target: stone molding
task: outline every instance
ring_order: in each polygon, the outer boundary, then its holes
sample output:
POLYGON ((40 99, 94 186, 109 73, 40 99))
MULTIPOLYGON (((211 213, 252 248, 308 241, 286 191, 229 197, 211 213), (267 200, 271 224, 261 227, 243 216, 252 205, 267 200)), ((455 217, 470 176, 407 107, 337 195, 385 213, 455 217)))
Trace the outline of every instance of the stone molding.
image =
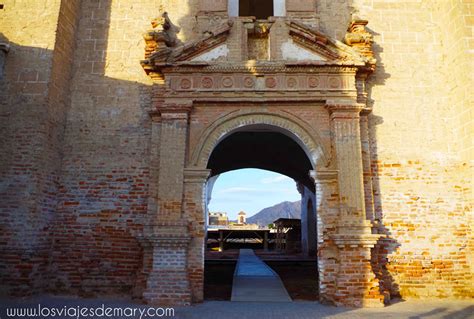
POLYGON ((258 76, 267 73, 299 73, 303 72, 308 73, 350 73, 355 74, 359 68, 350 63, 339 61, 264 61, 266 62, 258 61, 255 64, 241 63, 210 64, 206 62, 186 62, 163 65, 163 73, 167 74, 176 73, 191 73, 195 72, 206 73, 237 73, 250 73, 258 76))
POLYGON ((328 100, 326 103, 325 107, 327 108, 330 113, 345 112, 349 112, 360 113, 363 109, 367 108, 365 104, 349 101, 334 101, 328 100))
POLYGON ((293 91, 297 93, 301 91, 343 91, 356 92, 355 79, 355 73, 351 72, 321 73, 290 74, 280 73, 259 73, 255 74, 242 72, 236 72, 231 74, 221 74, 193 73, 188 75, 184 75, 180 73, 173 73, 167 75, 169 87, 173 93, 168 93, 167 95, 175 94, 175 92, 198 92, 199 94, 210 91, 228 92, 241 91, 293 91))
POLYGON ((327 101, 325 108, 329 111, 331 120, 357 119, 359 119, 361 111, 366 108, 366 105, 364 104, 348 101, 349 102, 339 101, 340 102, 334 101, 327 101))
POLYGON ((338 176, 338 171, 336 170, 321 170, 315 171, 317 170, 312 170, 309 172, 309 176, 314 180, 316 184, 327 183, 333 182, 337 182, 338 176))
POLYGON ((378 234, 353 234, 349 233, 345 234, 338 233, 340 234, 335 234, 329 236, 334 242, 337 246, 341 248, 347 246, 357 247, 360 246, 364 247, 373 248, 377 243, 384 235, 378 234))
POLYGON ((149 114, 153 121, 168 120, 187 120, 192 109, 193 105, 192 101, 178 101, 169 103, 166 102, 148 111, 149 114))
POLYGON ((329 152, 325 150, 318 134, 314 129, 302 120, 291 114, 287 113, 283 114, 273 113, 268 113, 260 111, 241 111, 237 110, 229 113, 213 123, 202 133, 192 153, 190 163, 195 166, 205 166, 214 147, 229 133, 245 125, 263 124, 273 126, 278 129, 282 129, 293 133, 298 142, 307 153, 313 167, 327 167, 329 164, 329 152))
POLYGON ((192 239, 189 233, 189 224, 186 220, 176 221, 156 221, 145 226, 141 234, 137 235, 137 239, 141 242, 143 246, 147 247, 159 245, 160 246, 168 246, 170 245, 182 247, 186 247, 192 239))
POLYGON ((209 169, 197 167, 189 167, 184 169, 184 183, 205 183, 209 176, 211 172, 211 170, 209 169))

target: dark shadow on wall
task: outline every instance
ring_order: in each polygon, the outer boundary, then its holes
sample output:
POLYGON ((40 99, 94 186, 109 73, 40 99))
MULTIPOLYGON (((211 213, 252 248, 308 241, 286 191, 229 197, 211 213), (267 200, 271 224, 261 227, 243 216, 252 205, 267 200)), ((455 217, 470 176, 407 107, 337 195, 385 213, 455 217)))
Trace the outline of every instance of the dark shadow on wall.
MULTIPOLYGON (((121 61, 108 62, 107 57, 110 41, 109 36, 111 25, 111 0, 82 0, 81 17, 76 37, 75 65, 72 83, 70 107, 63 147, 63 158, 60 189, 57 208, 58 216, 53 225, 54 240, 51 251, 50 276, 48 291, 55 293, 72 293, 88 297, 108 294, 131 295, 143 270, 143 251, 137 236, 142 229, 146 215, 148 200, 149 152, 151 121, 147 111, 151 103, 151 86, 137 82, 117 79, 106 76, 106 68, 121 61)), ((117 43, 117 50, 126 50, 117 43)), ((141 37, 133 40, 140 41, 141 37)))
POLYGON ((0 294, 23 295, 35 294, 43 289, 47 280, 46 276, 51 239, 50 234, 50 227, 56 213, 57 189, 59 184, 60 156, 59 147, 62 139, 63 127, 62 115, 64 104, 52 102, 50 83, 44 79, 53 74, 52 67, 48 62, 54 60, 53 51, 48 49, 19 45, 0 33, 0 42, 8 44, 10 49, 4 60, 3 76, 0 80, 0 254, 0 294))
POLYGON ((150 86, 131 81, 114 79, 105 76, 111 1, 84 1, 81 8, 82 13, 76 35, 70 100, 64 101, 68 109, 67 125, 52 121, 47 98, 49 80, 38 81, 37 70, 29 66, 31 61, 52 61, 55 51, 9 43, 11 47, 5 63, 5 76, 0 85, 0 148, 0 256, 0 294, 27 295, 45 292, 75 294, 90 296, 101 294, 130 294, 138 275, 142 269, 142 250, 135 234, 140 231, 146 214, 148 193, 150 119, 146 110, 151 103, 150 86), (51 147, 57 150, 58 157, 50 151, 51 147))
MULTIPOLYGON (((369 79, 367 87, 367 106, 374 110, 369 116, 369 133, 371 164, 371 171, 373 192, 374 208, 374 228, 375 232, 382 235, 372 250, 372 261, 371 259, 372 268, 380 284, 380 292, 390 299, 400 297, 398 284, 397 283, 387 268, 388 256, 397 250, 401 245, 392 235, 389 229, 384 226, 384 214, 382 204, 382 197, 380 183, 380 162, 378 158, 377 127, 384 123, 383 118, 377 115, 377 101, 372 99, 372 89, 377 86, 385 86, 387 80, 391 76, 385 71, 384 62, 381 56, 384 48, 375 42, 371 46, 377 61, 375 73, 369 79)), ((369 28, 365 28, 374 36, 380 35, 369 28)))

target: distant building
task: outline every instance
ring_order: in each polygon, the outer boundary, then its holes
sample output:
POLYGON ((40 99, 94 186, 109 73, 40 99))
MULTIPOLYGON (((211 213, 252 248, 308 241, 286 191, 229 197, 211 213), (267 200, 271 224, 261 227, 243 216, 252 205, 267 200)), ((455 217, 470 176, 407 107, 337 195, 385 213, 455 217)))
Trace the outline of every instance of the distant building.
POLYGON ((244 211, 240 211, 238 214, 238 219, 237 217, 238 224, 246 224, 246 213, 244 211))
POLYGON ((208 223, 208 227, 211 228, 223 228, 228 227, 229 223, 228 217, 226 212, 209 212, 208 223))
POLYGON ((258 224, 248 224, 234 223, 230 223, 228 228, 230 229, 237 230, 253 230, 260 229, 258 224))

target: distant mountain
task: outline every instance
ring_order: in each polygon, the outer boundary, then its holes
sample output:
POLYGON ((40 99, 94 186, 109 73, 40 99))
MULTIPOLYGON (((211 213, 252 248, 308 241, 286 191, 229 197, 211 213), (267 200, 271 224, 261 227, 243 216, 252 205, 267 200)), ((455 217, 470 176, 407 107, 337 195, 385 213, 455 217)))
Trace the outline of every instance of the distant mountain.
POLYGON ((247 218, 247 223, 252 223, 257 224, 260 226, 266 226, 274 221, 279 218, 301 218, 301 201, 292 202, 286 201, 270 207, 265 208, 256 214, 252 216, 247 218))

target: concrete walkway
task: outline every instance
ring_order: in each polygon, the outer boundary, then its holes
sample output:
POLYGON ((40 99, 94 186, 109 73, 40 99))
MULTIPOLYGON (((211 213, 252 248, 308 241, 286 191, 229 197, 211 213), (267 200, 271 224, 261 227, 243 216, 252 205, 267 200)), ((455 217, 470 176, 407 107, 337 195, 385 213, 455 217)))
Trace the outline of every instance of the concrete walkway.
POLYGON ((254 254, 253 250, 249 249, 241 249, 234 275, 233 282, 231 301, 248 302, 291 302, 291 299, 280 278, 273 270, 254 254))

